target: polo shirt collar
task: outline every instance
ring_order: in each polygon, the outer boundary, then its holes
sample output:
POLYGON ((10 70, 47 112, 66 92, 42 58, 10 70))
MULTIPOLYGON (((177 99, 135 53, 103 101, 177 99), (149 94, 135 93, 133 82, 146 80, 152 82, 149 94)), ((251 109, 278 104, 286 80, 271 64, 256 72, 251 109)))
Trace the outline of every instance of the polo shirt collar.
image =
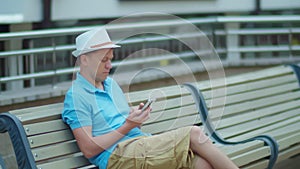
POLYGON ((82 87, 88 92, 92 93, 101 92, 107 92, 105 91, 109 89, 109 85, 108 78, 104 80, 103 85, 104 85, 104 89, 106 90, 102 90, 98 88, 97 88, 93 85, 87 80, 78 72, 77 73, 76 80, 79 84, 82 87))

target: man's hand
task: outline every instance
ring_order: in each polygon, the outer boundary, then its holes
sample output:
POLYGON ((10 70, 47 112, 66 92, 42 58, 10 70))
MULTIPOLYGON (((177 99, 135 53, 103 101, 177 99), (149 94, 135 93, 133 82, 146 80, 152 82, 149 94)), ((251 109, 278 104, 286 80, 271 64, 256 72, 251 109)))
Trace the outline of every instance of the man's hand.
POLYGON ((141 104, 137 107, 139 108, 132 108, 128 117, 126 120, 126 124, 127 122, 132 128, 136 127, 140 127, 142 123, 143 123, 147 120, 149 119, 150 113, 152 109, 149 107, 142 112, 141 110, 144 105, 144 103, 139 103, 141 104))

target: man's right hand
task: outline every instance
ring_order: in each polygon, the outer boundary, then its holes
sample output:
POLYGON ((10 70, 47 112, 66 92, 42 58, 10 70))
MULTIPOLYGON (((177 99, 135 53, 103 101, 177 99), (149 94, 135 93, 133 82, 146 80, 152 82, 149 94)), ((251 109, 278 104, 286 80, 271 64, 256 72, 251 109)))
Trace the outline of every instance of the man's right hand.
POLYGON ((127 119, 126 118, 126 123, 127 123, 131 126, 133 127, 131 128, 138 127, 147 120, 149 119, 151 110, 151 107, 149 107, 145 110, 142 113, 141 108, 142 106, 143 108, 143 103, 141 103, 138 108, 132 108, 127 119))

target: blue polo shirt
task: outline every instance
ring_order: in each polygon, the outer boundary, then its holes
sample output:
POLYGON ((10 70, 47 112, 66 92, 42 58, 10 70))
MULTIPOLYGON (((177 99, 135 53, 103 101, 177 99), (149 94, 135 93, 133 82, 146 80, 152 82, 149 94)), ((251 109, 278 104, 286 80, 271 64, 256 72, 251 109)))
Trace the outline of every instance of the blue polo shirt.
MULTIPOLYGON (((97 136, 105 134, 117 129, 122 126, 125 122, 128 115, 130 111, 130 108, 124 95, 123 92, 117 83, 112 79, 108 77, 104 82, 104 90, 99 89, 94 86, 90 83, 82 76, 77 72, 77 78, 73 83, 71 87, 66 94, 64 104, 64 108, 62 113, 62 117, 63 121, 69 125, 72 130, 82 127, 87 126, 92 126, 92 135, 97 136)), ((112 152, 118 143, 125 140, 140 136, 147 135, 149 134, 143 133, 138 127, 134 128, 124 137, 108 149, 97 155, 89 159, 91 163, 92 163, 100 167, 100 169, 106 169, 109 158, 112 152)))

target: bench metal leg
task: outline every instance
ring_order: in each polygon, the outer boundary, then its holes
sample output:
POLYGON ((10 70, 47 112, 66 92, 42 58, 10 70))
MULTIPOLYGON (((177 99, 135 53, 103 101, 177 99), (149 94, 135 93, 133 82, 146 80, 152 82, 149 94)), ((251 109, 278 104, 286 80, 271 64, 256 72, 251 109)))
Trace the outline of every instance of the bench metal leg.
POLYGON ((251 138, 241 141, 234 142, 228 141, 222 138, 217 132, 214 128, 208 116, 208 109, 206 105, 205 100, 202 94, 199 89, 193 85, 189 83, 186 83, 182 85, 187 88, 191 93, 195 101, 198 111, 199 112, 201 121, 203 122, 204 128, 209 135, 210 135, 212 140, 218 143, 225 145, 232 145, 241 144, 254 141, 256 140, 260 140, 265 142, 266 143, 264 144, 269 146, 271 150, 271 155, 269 159, 268 169, 272 169, 275 164, 278 157, 279 149, 278 150, 278 145, 275 139, 274 139, 270 136, 266 135, 262 135, 251 138))
POLYGON ((30 149, 30 147, 23 127, 21 123, 17 117, 9 113, 1 113, 0 116, 0 133, 3 133, 8 132, 9 135, 12 142, 18 165, 19 168, 33 169, 36 168, 35 161, 30 149))

